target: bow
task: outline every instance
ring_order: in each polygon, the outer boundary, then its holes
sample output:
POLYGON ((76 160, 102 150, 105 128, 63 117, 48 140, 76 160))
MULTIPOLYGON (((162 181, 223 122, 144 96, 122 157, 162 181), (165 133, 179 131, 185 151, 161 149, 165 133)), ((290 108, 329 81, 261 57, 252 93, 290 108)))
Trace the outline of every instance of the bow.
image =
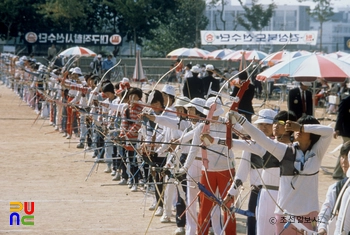
MULTIPOLYGON (((248 88, 250 83, 250 79, 248 78, 247 80, 242 83, 238 92, 235 98, 236 98, 233 102, 230 108, 230 111, 238 111, 238 107, 241 100, 245 92, 248 88)), ((226 125, 226 144, 230 150, 231 146, 232 148, 232 120, 229 114, 229 119, 226 125)))
POLYGON ((87 105, 90 106, 93 99, 95 95, 96 94, 98 93, 101 87, 105 77, 109 72, 120 64, 121 60, 121 58, 117 63, 108 70, 105 72, 100 81, 92 92, 89 98, 88 103, 87 105))
MULTIPOLYGON (((206 120, 201 133, 203 134, 207 134, 210 130, 210 121, 208 120, 211 120, 215 111, 216 107, 217 106, 215 100, 213 104, 211 104, 208 114, 206 118, 206 120)), ((209 161, 207 155, 207 150, 205 147, 211 144, 209 143, 208 143, 207 139, 204 139, 202 143, 202 144, 204 147, 205 148, 201 148, 202 158, 203 164, 206 170, 208 169, 208 165, 209 161)))

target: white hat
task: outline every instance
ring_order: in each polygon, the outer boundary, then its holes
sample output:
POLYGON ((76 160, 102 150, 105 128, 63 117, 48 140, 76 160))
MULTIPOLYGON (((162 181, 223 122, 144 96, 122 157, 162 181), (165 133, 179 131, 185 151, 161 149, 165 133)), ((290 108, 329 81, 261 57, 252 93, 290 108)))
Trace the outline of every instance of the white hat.
POLYGON ((69 71, 71 74, 74 70, 74 68, 70 68, 69 71))
POLYGON ((72 72, 72 74, 77 74, 82 75, 81 69, 79 67, 75 67, 72 72))
POLYGON ((312 86, 312 83, 310 82, 300 82, 302 85, 310 87, 312 86))
POLYGON ((173 86, 169 85, 165 85, 162 90, 162 92, 167 93, 165 94, 171 95, 175 97, 176 96, 175 92, 175 88, 173 86))
MULTIPOLYGON (((219 116, 223 114, 224 113, 224 109, 222 107, 222 103, 220 99, 215 97, 211 97, 206 101, 205 106, 210 108, 211 105, 215 103, 216 103, 216 108, 214 114, 213 112, 213 116, 219 116)), ((204 109, 203 112, 203 114, 208 115, 209 111, 209 109, 204 109)))
POLYGON ((209 71, 207 70, 212 71, 214 70, 214 66, 212 64, 208 64, 207 66, 206 64, 206 71, 209 71))
POLYGON ((130 83, 130 80, 128 78, 124 77, 121 82, 124 83, 130 83))
POLYGON ((197 66, 193 66, 190 71, 193 73, 200 73, 201 71, 199 67, 197 66))
POLYGON ((22 56, 19 60, 26 61, 28 60, 26 56, 22 56))
POLYGON ((176 98, 176 99, 174 107, 183 107, 189 103, 190 101, 190 99, 188 97, 184 96, 182 97, 180 97, 176 98))
POLYGON ((192 99, 189 103, 184 106, 187 110, 189 107, 193 107, 198 111, 204 114, 204 109, 206 101, 205 99, 199 98, 195 98, 193 99, 192 99))
POLYGON ((98 53, 97 58, 102 58, 102 56, 103 55, 99 54, 98 53))
POLYGON ((253 123, 255 124, 264 123, 269 124, 273 124, 273 120, 274 118, 277 114, 274 110, 270 109, 261 109, 258 114, 258 119, 253 123))

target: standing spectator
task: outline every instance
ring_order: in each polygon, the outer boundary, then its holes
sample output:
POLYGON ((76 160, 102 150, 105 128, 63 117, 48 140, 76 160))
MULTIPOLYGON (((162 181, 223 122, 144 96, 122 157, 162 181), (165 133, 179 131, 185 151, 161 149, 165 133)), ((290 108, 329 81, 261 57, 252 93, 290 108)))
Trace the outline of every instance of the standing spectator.
POLYGON ((98 54, 97 58, 93 58, 95 59, 93 60, 91 65, 92 65, 91 69, 93 70, 92 72, 97 75, 101 77, 102 67, 102 55, 100 54, 98 54))
POLYGON ((50 60, 55 56, 56 56, 57 52, 57 51, 54 44, 52 44, 52 46, 48 48, 48 55, 47 59, 50 60))
MULTIPOLYGON (((253 108, 252 101, 254 97, 255 89, 254 85, 250 83, 248 89, 244 92, 243 97, 242 97, 238 107, 239 111, 239 113, 241 113, 246 117, 249 122, 251 122, 252 114, 254 114, 254 110, 253 108)), ((239 80, 239 84, 235 84, 235 88, 234 86, 233 91, 230 96, 236 96, 239 90, 241 85, 240 84, 248 79, 248 74, 245 70, 238 75, 239 80)))
POLYGON ((183 64, 179 58, 178 58, 175 63, 174 66, 178 66, 176 65, 181 64, 175 69, 177 78, 179 83, 183 82, 181 81, 181 77, 183 68, 183 64))
MULTIPOLYGON (((217 79, 213 77, 214 67, 213 65, 209 64, 207 64, 205 69, 208 75, 202 78, 203 86, 203 91, 205 96, 208 92, 209 87, 211 86, 211 90, 218 92, 220 89, 220 80, 217 79)), ((208 97, 206 98, 209 98, 209 94, 208 97)))
MULTIPOLYGON (((112 61, 112 55, 108 55, 106 61, 105 59, 102 63, 102 73, 106 73, 109 69, 113 67, 114 63, 112 61)), ((106 79, 110 80, 111 76, 111 71, 107 74, 106 75, 106 79)))
POLYGON ((288 100, 288 110, 294 112, 298 120, 303 114, 305 114, 313 116, 313 110, 312 95, 311 91, 307 89, 312 86, 312 83, 308 82, 301 82, 299 87, 294 88, 289 91, 288 100))
MULTIPOLYGON (((350 140, 350 121, 349 123, 350 117, 350 96, 347 97, 340 102, 337 119, 336 122, 334 132, 334 138, 337 138, 338 135, 342 136, 343 140, 343 144, 350 140)), ((341 179, 344 177, 344 173, 342 171, 340 164, 340 157, 339 155, 333 174, 333 178, 336 179, 341 179)))
POLYGON ((190 64, 188 64, 185 66, 183 78, 186 79, 193 76, 192 71, 191 73, 192 65, 190 64))
POLYGON ((204 94, 203 90, 202 79, 198 78, 198 74, 200 73, 200 68, 196 66, 193 66, 191 69, 193 76, 185 79, 184 82, 183 91, 183 95, 191 99, 196 98, 204 98, 204 94))
MULTIPOLYGON (((176 80, 176 72, 177 71, 173 70, 169 73, 168 78, 168 82, 167 80, 168 84, 170 82, 175 82, 176 80)), ((170 69, 170 70, 174 68, 174 64, 171 64, 170 69)))

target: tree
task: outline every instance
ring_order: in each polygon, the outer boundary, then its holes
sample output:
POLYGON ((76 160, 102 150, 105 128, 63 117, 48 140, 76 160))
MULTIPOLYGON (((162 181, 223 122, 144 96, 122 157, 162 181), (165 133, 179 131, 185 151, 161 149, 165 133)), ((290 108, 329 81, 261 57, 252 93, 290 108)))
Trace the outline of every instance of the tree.
POLYGON ((145 43, 145 49, 155 52, 159 56, 164 56, 172 50, 182 47, 200 47, 200 30, 204 30, 208 23, 208 19, 204 16, 205 6, 205 1, 201 0, 178 0, 178 7, 174 13, 168 12, 168 22, 160 24, 159 28, 152 30, 154 36, 152 40, 145 43))
POLYGON ((36 12, 35 3, 39 3, 45 0, 38 0, 40 1, 32 0, 2 0, 0 3, 0 37, 7 40, 7 41, 11 39, 11 37, 17 37, 19 32, 24 32, 30 30, 34 30, 38 28, 43 27, 43 23, 40 19, 40 15, 36 12))
POLYGON ((93 10, 89 1, 90 0, 48 0, 42 4, 38 4, 37 7, 40 13, 43 14, 45 20, 49 20, 55 25, 54 29, 66 30, 79 32, 83 32, 88 30, 86 27, 88 19, 86 12, 92 12, 93 10))
POLYGON ((237 15, 237 20, 239 24, 240 24, 249 31, 253 29, 256 31, 260 31, 265 27, 267 26, 273 14, 274 10, 276 6, 273 2, 269 4, 268 4, 267 8, 260 4, 258 4, 258 0, 252 0, 252 4, 251 7, 247 6, 242 3, 242 0, 238 0, 240 4, 243 8, 244 12, 242 15, 237 15))
MULTIPOLYGON (((223 24, 223 28, 222 30, 226 31, 226 20, 224 20, 224 17, 223 17, 225 5, 229 4, 227 0, 212 0, 207 4, 209 4, 209 8, 214 7, 215 7, 220 4, 218 3, 221 2, 221 10, 217 10, 217 11, 220 15, 220 20, 221 20, 223 24)), ((220 30, 222 29, 218 29, 216 26, 217 30, 220 30)), ((215 17, 215 22, 216 20, 216 15, 215 17)))
POLYGON ((158 28, 161 22, 166 22, 168 17, 167 13, 172 10, 176 9, 176 1, 150 0, 105 0, 102 2, 111 8, 116 9, 117 15, 117 25, 122 35, 126 35, 128 41, 134 40, 134 51, 136 51, 136 44, 142 45, 145 39, 151 40, 153 37, 152 30, 158 28))
MULTIPOLYGON (((322 51, 322 37, 323 27, 323 23, 329 21, 334 14, 333 9, 333 7, 331 7, 331 0, 311 0, 316 4, 313 10, 309 9, 307 11, 308 14, 318 20, 320 24, 320 51, 322 51)), ((304 0, 297 0, 300 2, 306 1, 304 0)))

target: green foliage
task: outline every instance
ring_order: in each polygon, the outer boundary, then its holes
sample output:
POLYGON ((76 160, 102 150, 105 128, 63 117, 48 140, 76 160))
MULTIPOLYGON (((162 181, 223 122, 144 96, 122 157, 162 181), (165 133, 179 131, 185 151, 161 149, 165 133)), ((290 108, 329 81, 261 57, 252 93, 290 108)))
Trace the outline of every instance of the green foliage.
POLYGON ((200 47, 200 30, 204 30, 208 23, 208 19, 204 16, 205 6, 205 1, 201 0, 177 0, 178 7, 176 11, 168 14, 168 19, 169 23, 164 23, 159 26, 159 28, 152 30, 154 36, 152 40, 145 43, 145 50, 150 51, 156 52, 156 55, 160 56, 164 56, 171 51, 178 48, 183 47, 200 47))
POLYGON ((103 3, 112 9, 115 9, 117 18, 117 24, 120 34, 127 37, 127 41, 133 40, 136 35, 136 42, 141 45, 143 44, 143 40, 146 39, 150 40, 154 37, 151 31, 159 27, 160 23, 164 21, 165 23, 167 20, 167 13, 175 8, 175 1, 151 0, 104 0, 103 3))
POLYGON ((42 4, 38 4, 37 7, 39 11, 44 17, 44 19, 51 21, 55 24, 55 29, 66 30, 78 32, 83 32, 87 30, 85 26, 87 23, 87 16, 86 12, 91 12, 92 10, 88 0, 49 0, 42 4))
MULTIPOLYGON (((321 23, 328 21, 329 21, 334 14, 333 9, 335 8, 331 7, 331 0, 313 0, 314 3, 316 3, 316 7, 315 5, 314 9, 309 9, 307 10, 308 14, 316 19, 321 23)), ((299 2, 303 2, 307 0, 298 0, 299 2)))
POLYGON ((0 3, 0 37, 3 39, 8 39, 18 36, 18 32, 23 32, 29 30, 35 30, 43 27, 43 23, 41 20, 41 15, 36 13, 35 4, 45 0, 2 0, 0 3))
POLYGON ((267 8, 265 9, 263 5, 258 3, 258 0, 254 0, 252 1, 252 5, 250 8, 242 3, 242 0, 238 0, 243 8, 244 9, 244 13, 242 15, 238 15, 237 18, 238 23, 240 24, 250 32, 253 28, 256 32, 261 30, 268 25, 269 22, 273 14, 274 10, 276 6, 273 2, 269 4, 267 8))

